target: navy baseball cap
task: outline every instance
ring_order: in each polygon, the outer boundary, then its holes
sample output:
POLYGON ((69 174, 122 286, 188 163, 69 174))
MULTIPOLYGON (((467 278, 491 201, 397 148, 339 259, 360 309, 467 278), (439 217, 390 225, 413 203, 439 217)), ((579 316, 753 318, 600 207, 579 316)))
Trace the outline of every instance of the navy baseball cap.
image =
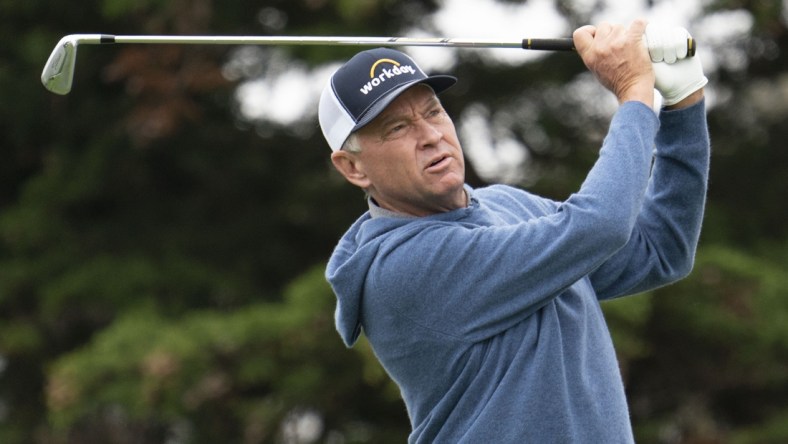
POLYGON ((378 48, 359 52, 335 72, 322 92, 319 102, 318 116, 322 132, 333 152, 340 149, 349 135, 370 122, 379 114, 399 95, 411 86, 421 83, 429 85, 437 95, 457 82, 456 77, 445 75, 427 76, 410 57, 399 51, 388 48, 378 48))

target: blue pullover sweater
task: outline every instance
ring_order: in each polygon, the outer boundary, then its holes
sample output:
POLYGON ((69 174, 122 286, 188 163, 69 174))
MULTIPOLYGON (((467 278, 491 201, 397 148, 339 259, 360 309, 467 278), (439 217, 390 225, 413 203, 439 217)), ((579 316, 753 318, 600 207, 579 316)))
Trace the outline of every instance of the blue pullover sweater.
POLYGON ((674 282, 690 272, 700 231, 708 173, 709 143, 703 102, 683 110, 663 111, 658 118, 645 104, 629 102, 618 107, 598 159, 578 192, 563 202, 554 202, 506 185, 468 190, 469 207, 422 218, 360 217, 343 236, 330 259, 326 274, 337 296, 336 326, 345 344, 352 347, 363 330, 384 368, 399 386, 413 427, 409 443, 627 443, 633 440, 625 394, 613 345, 598 300, 636 293, 674 282))

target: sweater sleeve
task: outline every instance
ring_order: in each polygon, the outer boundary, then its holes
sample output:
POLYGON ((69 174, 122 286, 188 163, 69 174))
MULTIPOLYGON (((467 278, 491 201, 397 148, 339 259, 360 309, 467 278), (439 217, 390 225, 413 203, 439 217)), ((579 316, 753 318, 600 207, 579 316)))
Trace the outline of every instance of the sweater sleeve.
POLYGON ((557 206, 556 211, 513 224, 444 223, 423 221, 410 224, 407 230, 382 243, 367 277, 366 298, 375 298, 364 304, 368 316, 389 316, 393 313, 432 331, 470 340, 479 340, 500 332, 521 321, 597 268, 627 243, 640 211, 648 182, 654 141, 659 123, 653 111, 641 103, 624 103, 615 115, 597 161, 578 192, 557 206))
POLYGON ((707 188, 710 150, 710 144, 706 121, 705 105, 703 101, 686 109, 663 112, 660 117, 661 127, 656 139, 656 156, 644 203, 628 243, 591 275, 591 281, 600 299, 611 298, 644 291, 668 284, 686 276, 691 271, 701 228, 707 188))

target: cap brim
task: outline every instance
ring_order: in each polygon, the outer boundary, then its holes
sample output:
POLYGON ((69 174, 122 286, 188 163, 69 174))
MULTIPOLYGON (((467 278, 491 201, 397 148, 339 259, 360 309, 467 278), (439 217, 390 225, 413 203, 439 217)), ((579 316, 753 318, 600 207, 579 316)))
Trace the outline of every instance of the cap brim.
POLYGON ((435 75, 426 78, 412 81, 399 86, 380 98, 362 115, 357 124, 353 127, 352 131, 356 131, 369 123, 373 120, 393 101, 406 90, 417 84, 426 84, 430 86, 436 94, 439 94, 447 89, 456 83, 457 78, 449 75, 435 75))

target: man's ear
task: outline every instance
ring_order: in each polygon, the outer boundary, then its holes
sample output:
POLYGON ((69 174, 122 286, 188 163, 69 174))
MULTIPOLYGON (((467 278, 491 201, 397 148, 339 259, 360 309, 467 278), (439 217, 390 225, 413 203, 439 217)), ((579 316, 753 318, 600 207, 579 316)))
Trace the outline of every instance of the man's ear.
POLYGON ((364 171, 363 164, 356 154, 340 150, 332 153, 331 158, 334 167, 351 183, 363 189, 367 189, 370 184, 369 179, 364 171))

